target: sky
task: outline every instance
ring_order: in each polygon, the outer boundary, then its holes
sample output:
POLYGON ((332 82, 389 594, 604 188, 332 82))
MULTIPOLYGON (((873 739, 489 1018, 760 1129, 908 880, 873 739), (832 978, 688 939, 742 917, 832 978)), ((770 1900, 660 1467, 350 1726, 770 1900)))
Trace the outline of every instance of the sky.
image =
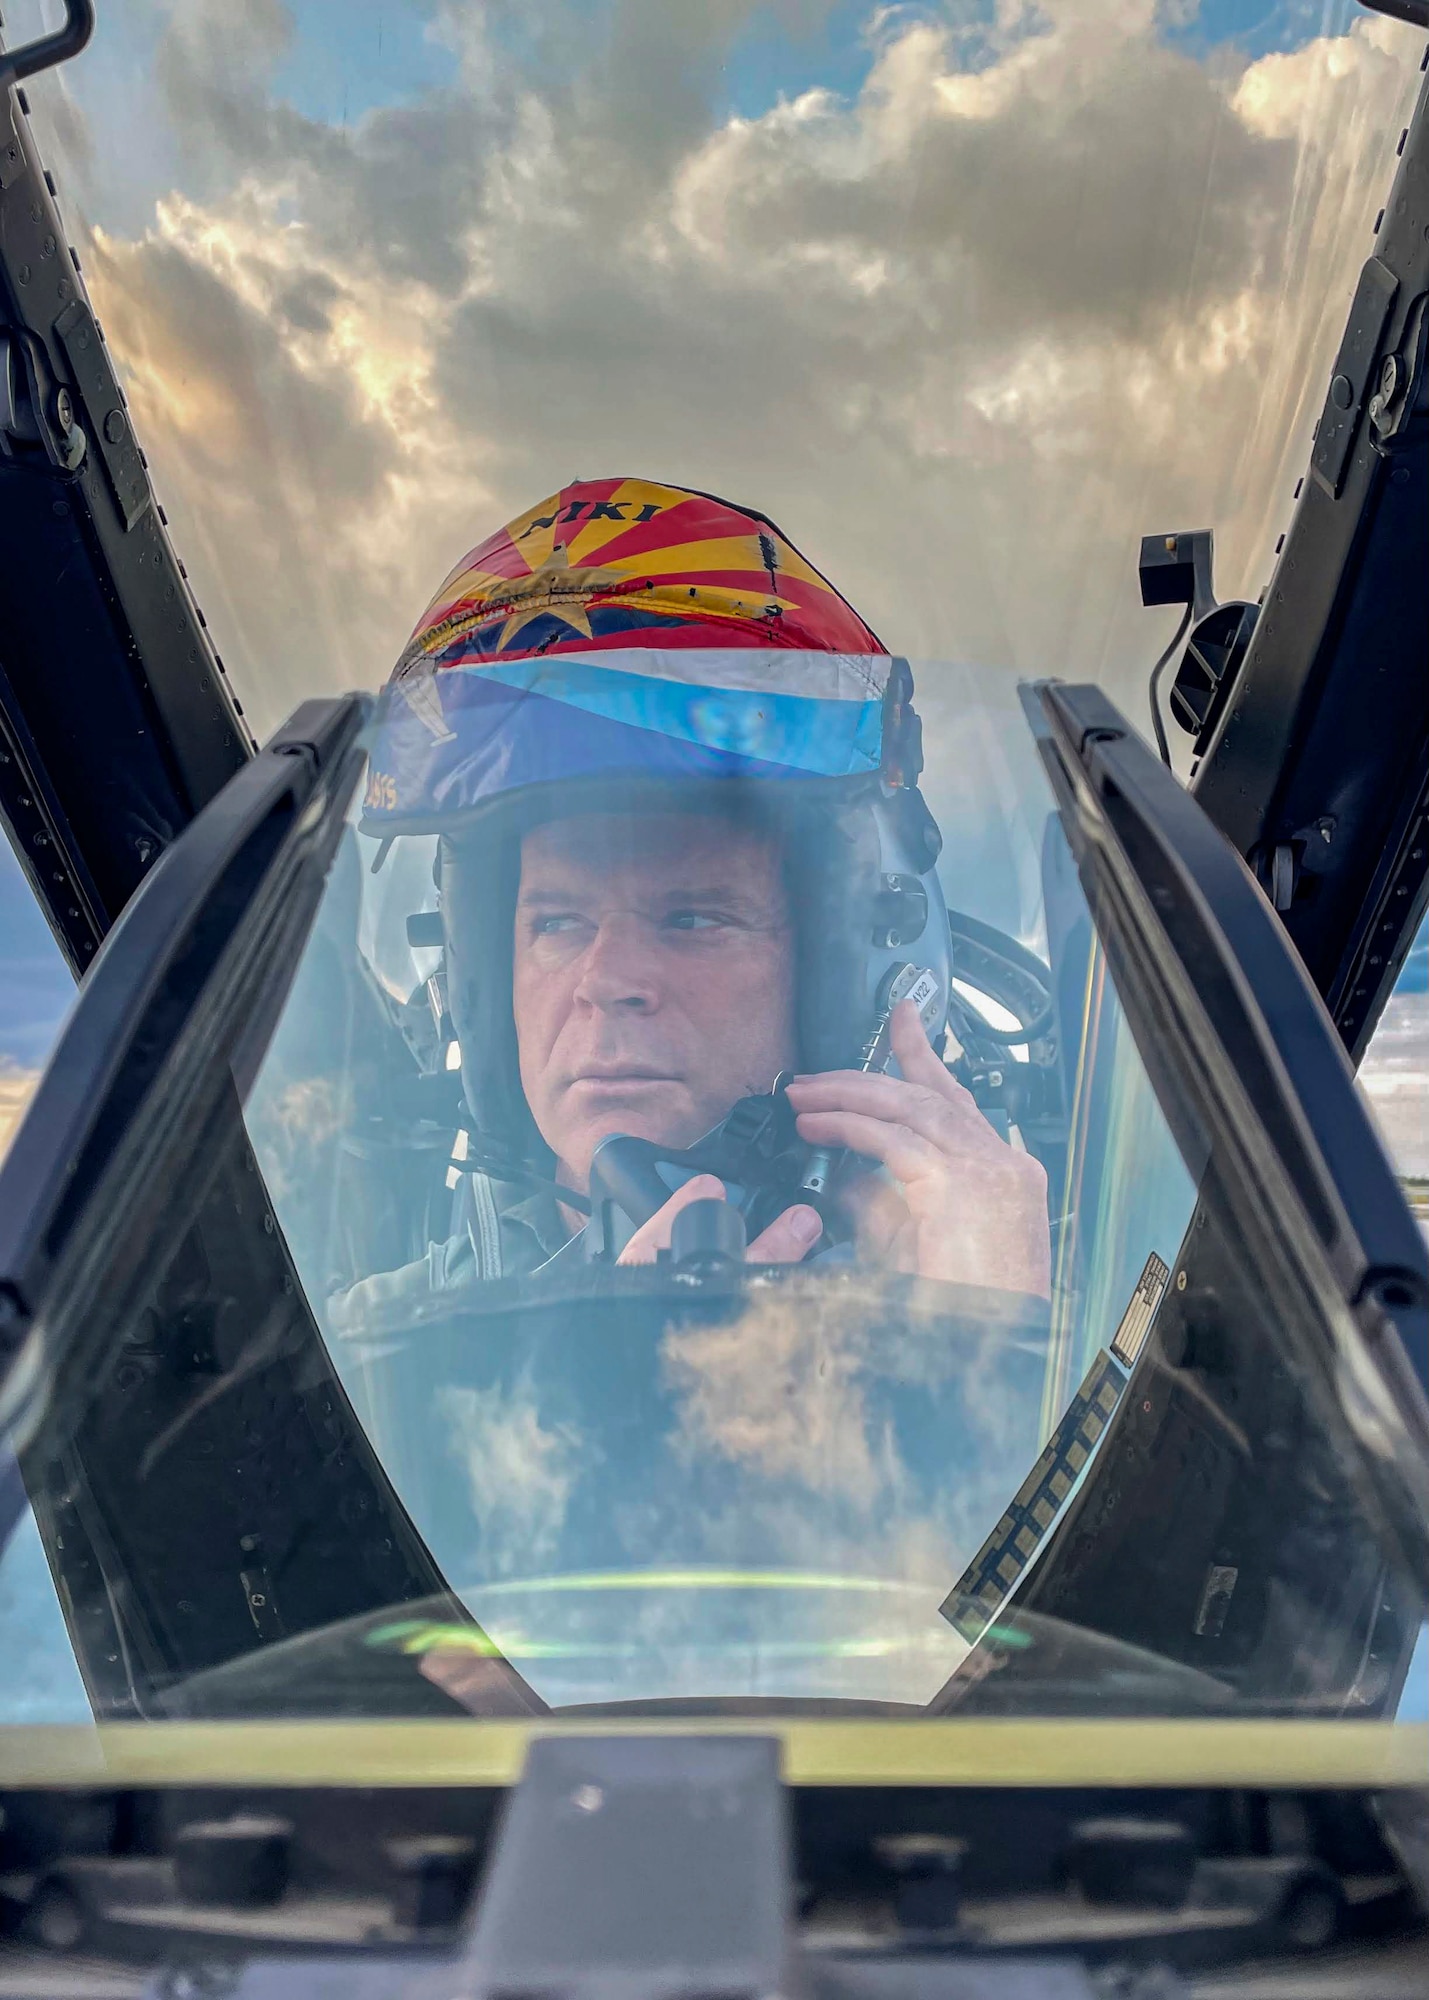
POLYGON ((901 5, 841 0, 134 0, 104 7, 92 49, 31 91, 39 129, 179 545, 246 708, 266 732, 308 691, 380 683, 436 582, 488 531, 569 479, 635 471, 720 492, 768 511, 897 650, 1100 680, 1144 721, 1144 676, 1167 619, 1139 608, 1134 561, 1142 532, 1214 524, 1222 595, 1258 590, 1266 576, 1415 85, 1420 37, 1338 3, 1266 7, 1261 0, 997 0, 901 5))
MULTIPOLYGON (((78 60, 29 86, 36 131, 128 393, 172 531, 246 710, 264 735, 308 692, 379 685, 436 582, 490 529, 571 478, 633 471, 714 490, 769 512, 896 650, 1100 682, 1146 727, 1144 679, 1169 617, 1139 607, 1134 561, 1142 532, 1213 524, 1220 595, 1254 594, 1266 578, 1415 85, 1422 37, 1340 0, 1042 0, 222 0, 102 0, 94 42, 78 60)), ((17 878, 0 880, 0 1062, 32 1072, 63 1008, 64 986, 17 878)), ((60 0, 9 0, 11 42, 57 20, 60 0)))

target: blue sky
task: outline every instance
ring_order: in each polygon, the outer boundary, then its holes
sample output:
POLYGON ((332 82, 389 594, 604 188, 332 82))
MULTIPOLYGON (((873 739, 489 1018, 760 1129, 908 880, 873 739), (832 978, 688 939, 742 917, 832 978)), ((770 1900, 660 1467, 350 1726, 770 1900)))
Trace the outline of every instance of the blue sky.
POLYGON ((429 30, 435 9, 424 0, 406 0, 406 4, 393 4, 393 0, 296 0, 292 7, 296 30, 291 51, 275 79, 276 92, 310 117, 338 125, 357 119, 366 109, 410 99, 449 80, 453 67, 453 56, 429 30))
MULTIPOLYGON (((339 124, 355 119, 366 109, 414 97, 450 78, 453 58, 432 26, 437 9, 429 0, 288 0, 296 28, 293 46, 276 79, 276 92, 311 117, 339 124)), ((874 0, 835 0, 815 18, 789 20, 787 11, 769 6, 756 10, 725 66, 725 108, 741 115, 758 116, 778 100, 820 87, 847 98, 858 94, 875 53, 868 26, 877 9, 874 0)), ((1314 34, 1341 31, 1355 13, 1348 0, 1202 0, 1200 7, 1168 9, 1167 39, 1197 51, 1228 45, 1251 57, 1298 46, 1314 34)), ((988 0, 938 6, 935 0, 911 0, 885 13, 950 20, 969 30, 969 66, 977 62, 978 28, 991 28, 995 10, 988 0)), ((598 17, 609 0, 586 0, 586 14, 598 17)))
POLYGON ((8 841, 0 840, 0 1064, 29 1069, 43 1064, 74 992, 74 983, 8 841))
MULTIPOLYGON (((296 28, 293 47, 276 80, 277 93, 308 115, 338 125, 356 118, 366 109, 414 97, 451 76, 452 56, 431 28, 437 8, 428 0, 288 0, 296 28)), ((787 12, 771 6, 756 10, 726 65, 726 107, 744 116, 758 116, 777 101, 817 87, 854 97, 866 77, 875 50, 868 31, 875 0, 834 0, 819 19, 788 20, 787 12)), ((1167 24, 1167 39, 1200 50, 1230 44, 1249 57, 1297 46, 1314 34, 1341 29, 1354 12, 1344 0, 1321 5, 1305 0, 1205 0, 1178 24, 1167 24)), ((991 26, 994 10, 987 0, 945 6, 913 0, 887 13, 952 20, 970 30, 970 61, 975 63, 979 26, 991 26)), ((586 14, 598 17, 609 0, 587 0, 586 14)))
POLYGON ((1413 946, 1402 971, 1397 990, 1408 992, 1423 993, 1429 990, 1429 918, 1421 925, 1413 946))

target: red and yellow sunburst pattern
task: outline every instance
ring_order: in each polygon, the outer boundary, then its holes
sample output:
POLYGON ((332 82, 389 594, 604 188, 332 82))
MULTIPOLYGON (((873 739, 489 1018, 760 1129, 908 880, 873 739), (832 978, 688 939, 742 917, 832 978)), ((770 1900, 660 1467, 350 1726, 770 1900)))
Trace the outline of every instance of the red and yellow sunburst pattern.
POLYGON ((565 651, 646 646, 795 648, 849 654, 882 654, 887 650, 849 605, 765 516, 698 492, 634 478, 573 482, 505 526, 461 560, 434 597, 403 654, 399 678, 416 670, 565 651))

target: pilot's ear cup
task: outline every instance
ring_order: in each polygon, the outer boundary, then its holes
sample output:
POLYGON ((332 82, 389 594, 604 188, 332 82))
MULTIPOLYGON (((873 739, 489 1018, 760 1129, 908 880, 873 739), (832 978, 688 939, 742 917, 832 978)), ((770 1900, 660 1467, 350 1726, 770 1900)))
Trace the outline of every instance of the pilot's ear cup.
POLYGON ((533 1162, 544 1163, 550 1156, 534 1124, 521 1087, 515 1025, 512 1012, 513 925, 520 870, 520 833, 485 828, 442 838, 440 853, 440 888, 449 1007, 461 1052, 461 1073, 468 1108, 477 1131, 501 1142, 533 1162))
POLYGON ((707 1270, 743 1262, 747 1241, 745 1223, 740 1211, 725 1200, 701 1199, 689 1203, 676 1214, 672 1224, 671 1259, 676 1266, 692 1270, 707 1270))
POLYGON ((869 804, 861 802, 849 805, 819 804, 790 819, 786 837, 786 863, 796 927, 799 1060, 804 1071, 819 1072, 850 1066, 868 1032, 875 985, 870 970, 873 915, 880 882, 880 844, 869 804))

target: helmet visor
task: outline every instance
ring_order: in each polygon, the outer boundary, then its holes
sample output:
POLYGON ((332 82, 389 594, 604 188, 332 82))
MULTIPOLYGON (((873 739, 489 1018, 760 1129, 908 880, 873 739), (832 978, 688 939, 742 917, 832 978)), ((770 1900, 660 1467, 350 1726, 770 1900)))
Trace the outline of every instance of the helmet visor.
POLYGON ((364 830, 379 834, 450 828, 536 787, 561 787, 598 779, 668 780, 755 779, 787 783, 876 780, 888 761, 893 733, 888 727, 898 677, 891 657, 770 650, 627 649, 590 654, 563 653, 434 668, 428 661, 395 678, 386 696, 364 800, 364 830))

